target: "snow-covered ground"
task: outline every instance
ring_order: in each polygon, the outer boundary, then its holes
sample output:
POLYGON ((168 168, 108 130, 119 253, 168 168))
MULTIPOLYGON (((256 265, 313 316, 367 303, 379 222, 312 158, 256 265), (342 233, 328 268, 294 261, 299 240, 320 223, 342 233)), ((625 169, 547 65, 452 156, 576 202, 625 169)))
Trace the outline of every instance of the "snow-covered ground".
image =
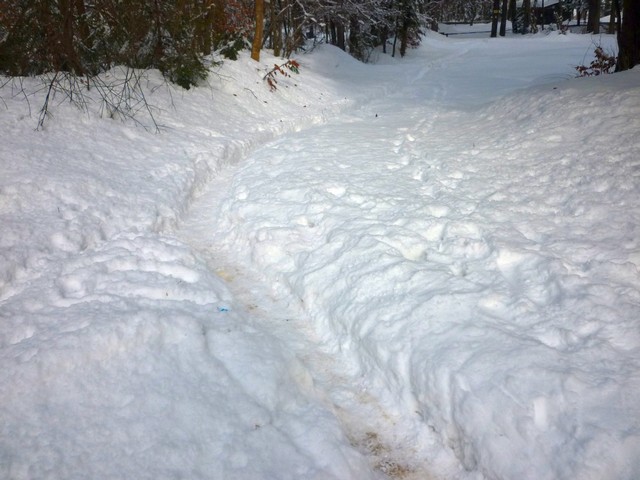
MULTIPOLYGON (((155 135, 133 124, 98 118, 99 101, 84 112, 57 101, 43 131, 34 131, 44 90, 26 99, 16 81, 1 88, 0 205, 0 479, 383 479, 634 479, 640 476, 640 257, 640 71, 575 80, 573 66, 591 62, 595 41, 614 49, 614 38, 551 34, 482 40, 432 34, 403 60, 379 55, 376 64, 363 65, 327 45, 299 57, 302 73, 282 80, 271 93, 261 78, 276 60, 266 55, 260 65, 244 56, 217 69, 205 87, 186 91, 167 86, 153 73, 147 75, 145 88, 163 133, 155 135)), ((36 90, 35 81, 24 81, 25 93, 36 90)))

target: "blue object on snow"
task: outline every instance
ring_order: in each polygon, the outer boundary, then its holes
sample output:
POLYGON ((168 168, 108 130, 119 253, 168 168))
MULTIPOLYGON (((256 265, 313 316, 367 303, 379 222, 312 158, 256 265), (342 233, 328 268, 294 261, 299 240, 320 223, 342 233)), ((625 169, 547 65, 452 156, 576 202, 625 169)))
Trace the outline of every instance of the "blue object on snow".
POLYGON ((230 309, 227 307, 222 306, 218 306, 217 308, 219 312, 228 312, 230 309))

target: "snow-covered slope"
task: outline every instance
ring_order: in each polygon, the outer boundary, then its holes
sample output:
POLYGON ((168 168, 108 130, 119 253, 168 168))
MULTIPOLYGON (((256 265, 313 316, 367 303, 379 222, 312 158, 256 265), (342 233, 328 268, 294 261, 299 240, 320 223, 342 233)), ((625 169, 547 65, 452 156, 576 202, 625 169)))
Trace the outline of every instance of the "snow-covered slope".
MULTIPOLYGON (((0 243, 0 475, 2 479, 171 478, 367 478, 367 464, 349 444, 333 414, 309 390, 306 369, 277 338, 238 308, 223 281, 209 270, 203 259, 171 234, 196 194, 226 164, 237 162, 250 150, 284 132, 325 120, 353 101, 348 89, 337 90, 338 80, 313 71, 351 62, 349 57, 319 54, 304 60, 300 77, 280 80, 278 92, 270 93, 262 78, 274 57, 259 65, 246 58, 228 64, 210 77, 210 86, 186 92, 165 86, 159 77, 149 73, 145 89, 163 133, 155 135, 133 125, 96 118, 97 99, 90 117, 56 98, 44 131, 34 132, 44 92, 28 98, 33 117, 24 98, 9 83, 1 92, 7 106, 1 114, 0 243)), ((25 79, 27 93, 38 86, 25 79)))
POLYGON ((154 73, 146 76, 148 97, 163 132, 157 136, 134 125, 96 118, 100 103, 89 104, 90 115, 55 101, 44 131, 33 131, 44 91, 28 98, 33 116, 15 82, 2 88, 0 163, 0 477, 12 479, 106 478, 325 479, 407 478, 508 479, 631 479, 640 475, 639 372, 640 353, 637 159, 640 104, 640 72, 590 79, 571 79, 574 65, 590 61, 591 37, 551 35, 491 40, 432 37, 402 61, 381 56, 379 65, 362 65, 328 46, 301 57, 301 75, 281 80, 277 92, 269 92, 261 77, 275 60, 228 62, 210 77, 208 86, 186 92, 168 87, 154 73))
MULTIPOLYGON (((388 410, 415 418, 415 430, 432 429, 453 450, 466 469, 499 479, 633 479, 640 473, 640 408, 635 400, 640 391, 639 362, 638 188, 637 184, 640 76, 634 71, 607 78, 560 80, 549 59, 571 49, 576 38, 555 36, 492 44, 467 41, 447 45, 460 48, 462 54, 429 71, 402 67, 415 75, 410 84, 388 97, 371 103, 347 120, 287 136, 256 152, 237 170, 216 226, 220 243, 233 245, 239 259, 249 250, 268 278, 278 280, 303 303, 330 353, 351 358, 350 381, 379 398, 388 410), (523 89, 487 104, 500 90, 489 91, 497 77, 511 91, 535 71, 540 87, 523 89), (505 58, 487 72, 477 68, 492 58, 505 58), (517 58, 516 49, 523 41, 522 50, 533 57, 517 58), (471 77, 458 83, 455 76, 464 71, 471 77)), ((436 39, 419 52, 427 59, 436 39)))

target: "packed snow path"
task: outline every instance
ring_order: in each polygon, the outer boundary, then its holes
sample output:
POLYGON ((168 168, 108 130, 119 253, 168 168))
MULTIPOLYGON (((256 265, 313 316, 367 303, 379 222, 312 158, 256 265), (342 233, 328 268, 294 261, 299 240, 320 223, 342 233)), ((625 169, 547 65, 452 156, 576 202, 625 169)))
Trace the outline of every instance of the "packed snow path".
MULTIPOLYGON (((378 66, 375 80, 386 87, 385 94, 323 124, 286 135, 254 152, 215 184, 195 208, 187 232, 200 229, 197 242, 238 298, 246 298, 246 310, 258 310, 276 336, 295 339, 289 346, 309 370, 312 383, 340 418, 355 446, 372 457, 372 466, 395 477, 424 478, 435 470, 442 476, 465 476, 445 454, 437 455, 438 435, 444 438, 467 470, 496 478, 632 478, 639 466, 630 454, 639 450, 638 409, 633 392, 638 393, 638 265, 639 211, 634 154, 639 123, 627 121, 638 112, 638 90, 621 91, 609 98, 575 98, 571 86, 563 86, 548 57, 545 70, 520 50, 510 56, 488 44, 466 42, 470 45, 425 66, 417 62, 403 66, 403 76, 378 66), (602 452, 603 436, 629 422, 629 434, 616 454, 602 452), (532 84, 542 84, 524 96, 509 96, 507 92, 532 84), (481 58, 493 68, 470 72, 473 58, 481 58), (488 107, 479 108, 503 94, 507 97, 488 107)), ((553 58, 554 47, 547 45, 547 55, 553 58)))

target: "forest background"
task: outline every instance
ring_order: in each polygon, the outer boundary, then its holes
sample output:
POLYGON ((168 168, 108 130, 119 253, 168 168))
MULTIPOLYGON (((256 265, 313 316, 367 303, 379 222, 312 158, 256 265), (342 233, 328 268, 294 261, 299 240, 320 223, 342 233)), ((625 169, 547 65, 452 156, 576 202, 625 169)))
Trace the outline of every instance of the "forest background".
MULTIPOLYGON (((256 60, 262 48, 268 48, 277 56, 287 57, 313 40, 333 44, 365 62, 376 48, 404 56, 408 47, 419 45, 421 33, 426 29, 437 30, 439 22, 474 22, 493 21, 493 36, 500 20, 500 34, 504 36, 507 19, 522 33, 535 33, 544 11, 536 0, 258 0, 1 0, 0 5, 0 74, 11 76, 30 76, 56 72, 68 73, 90 85, 91 79, 117 65, 135 69, 158 68, 167 79, 188 89, 207 77, 209 67, 221 58, 235 59, 239 50, 251 47, 256 60)), ((547 10, 552 4, 556 21, 555 28, 561 29, 567 16, 584 22, 586 33, 600 30, 600 19, 603 14, 611 16, 607 28, 618 31, 620 48, 618 70, 627 69, 640 62, 639 3, 631 0, 547 0, 547 10)))

